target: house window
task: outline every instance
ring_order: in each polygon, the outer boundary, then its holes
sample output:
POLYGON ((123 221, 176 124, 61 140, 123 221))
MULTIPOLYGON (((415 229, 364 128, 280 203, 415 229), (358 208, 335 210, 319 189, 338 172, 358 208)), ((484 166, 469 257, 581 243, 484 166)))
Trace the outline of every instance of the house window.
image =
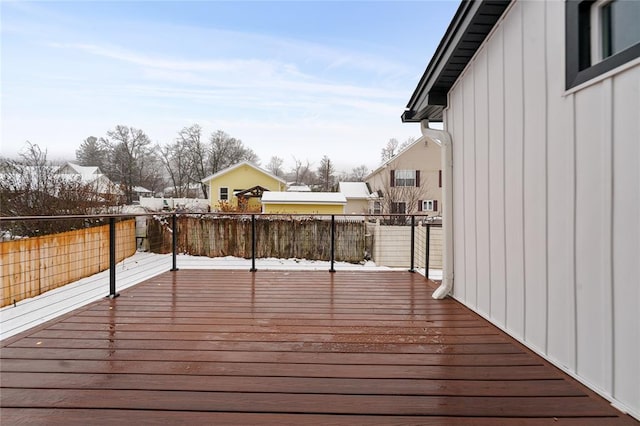
POLYGON ((566 88, 569 89, 603 74, 640 56, 640 2, 623 0, 566 1, 566 88))
POLYGON ((419 186, 418 180, 419 172, 415 170, 394 170, 393 173, 392 186, 399 187, 412 187, 419 186))
POLYGON ((598 30, 592 32, 598 40, 600 47, 600 54, 597 59, 602 60, 621 52, 640 42, 640 4, 636 1, 630 1, 614 0, 600 3, 595 5, 596 13, 592 13, 592 18, 597 19, 596 26, 598 26, 598 30))
POLYGON ((221 187, 219 191, 219 200, 222 201, 228 201, 229 199, 229 195, 228 188, 226 187, 221 187))
POLYGON ((406 202, 392 202, 391 205, 391 213, 394 214, 406 214, 406 202))
POLYGON ((382 213, 382 209, 381 202, 379 201, 374 201, 373 204, 372 214, 380 214, 382 213))
POLYGON ((428 211, 430 212, 437 211, 437 200, 422 200, 421 203, 422 203, 421 208, 422 211, 428 211))

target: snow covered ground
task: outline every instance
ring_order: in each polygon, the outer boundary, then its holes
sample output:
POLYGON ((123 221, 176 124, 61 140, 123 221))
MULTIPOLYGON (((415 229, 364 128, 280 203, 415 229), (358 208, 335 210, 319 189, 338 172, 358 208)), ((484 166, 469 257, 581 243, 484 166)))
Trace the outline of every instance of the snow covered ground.
MULTIPOLYGON (((107 296, 109 292, 109 271, 107 270, 43 294, 0 309, 0 340, 2 340, 107 296)), ((170 270, 173 257, 169 254, 156 254, 139 252, 116 265, 116 290, 120 291, 170 270)), ((183 255, 178 255, 176 261, 178 269, 229 269, 250 270, 252 260, 231 257, 213 258, 183 255)), ((330 262, 295 259, 283 259, 268 258, 256 260, 256 270, 330 270, 330 262)), ((340 271, 406 270, 406 268, 393 268, 377 266, 372 261, 361 265, 340 262, 334 262, 334 270, 340 271)), ((429 270, 429 277, 434 280, 442 280, 442 270, 429 270)), ((424 269, 416 269, 416 272, 424 275, 424 269)))

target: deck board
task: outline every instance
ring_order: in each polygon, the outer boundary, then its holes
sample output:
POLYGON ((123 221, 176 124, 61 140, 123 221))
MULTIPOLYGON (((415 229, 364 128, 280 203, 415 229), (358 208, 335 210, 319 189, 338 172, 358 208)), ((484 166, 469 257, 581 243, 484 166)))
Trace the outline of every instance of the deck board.
POLYGON ((408 272, 343 272, 223 271, 183 270, 165 273, 126 290, 116 300, 105 299, 3 341, 0 356, 0 420, 4 424, 78 424, 153 423, 296 424, 533 424, 633 424, 637 423, 454 300, 432 300, 434 284, 408 272))

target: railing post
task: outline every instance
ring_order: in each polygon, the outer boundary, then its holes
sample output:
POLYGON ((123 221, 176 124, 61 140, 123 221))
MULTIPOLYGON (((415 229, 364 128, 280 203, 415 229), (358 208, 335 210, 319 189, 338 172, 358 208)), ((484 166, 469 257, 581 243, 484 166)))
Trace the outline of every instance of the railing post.
POLYGON ((171 271, 178 271, 177 264, 177 236, 178 232, 177 225, 177 216, 175 212, 172 215, 172 267, 171 271))
POLYGON ((110 217, 109 220, 109 270, 110 268, 109 281, 110 286, 109 290, 109 294, 107 297, 112 299, 120 295, 116 292, 116 236, 115 221, 115 217, 110 217))
POLYGON ((425 278, 429 279, 429 273, 430 241, 430 234, 431 224, 427 223, 426 224, 426 237, 425 258, 425 278))
POLYGON ((255 214, 251 214, 251 219, 252 249, 252 265, 250 271, 251 272, 255 272, 257 271, 255 263, 256 257, 256 223, 255 214))
POLYGON ((335 271, 334 267, 335 255, 335 215, 331 215, 331 233, 330 252, 331 250, 330 257, 330 268, 329 272, 334 273, 335 271))
POLYGON ((410 267, 409 272, 415 272, 415 261, 414 263, 415 257, 415 217, 413 214, 411 217, 411 226, 410 239, 411 243, 410 252, 410 267))

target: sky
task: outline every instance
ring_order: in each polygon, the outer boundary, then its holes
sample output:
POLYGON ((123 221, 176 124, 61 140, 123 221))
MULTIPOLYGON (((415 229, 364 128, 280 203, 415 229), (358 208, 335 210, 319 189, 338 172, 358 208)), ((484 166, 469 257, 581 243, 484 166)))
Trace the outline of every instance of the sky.
POLYGON ((372 170, 380 164, 380 151, 392 137, 401 141, 421 136, 418 124, 401 122, 400 117, 459 4, 458 0, 438 1, 256 1, 178 1, 46 1, 32 2, 0 0, 0 97, 1 156, 15 157, 28 140, 47 150, 49 160, 74 160, 75 151, 88 136, 103 137, 118 124, 142 129, 155 144, 164 145, 174 141, 180 129, 198 123, 206 136, 220 129, 255 151, 264 167, 273 155, 281 158, 291 167, 296 159, 317 166, 325 154, 343 171, 364 164, 372 170))

